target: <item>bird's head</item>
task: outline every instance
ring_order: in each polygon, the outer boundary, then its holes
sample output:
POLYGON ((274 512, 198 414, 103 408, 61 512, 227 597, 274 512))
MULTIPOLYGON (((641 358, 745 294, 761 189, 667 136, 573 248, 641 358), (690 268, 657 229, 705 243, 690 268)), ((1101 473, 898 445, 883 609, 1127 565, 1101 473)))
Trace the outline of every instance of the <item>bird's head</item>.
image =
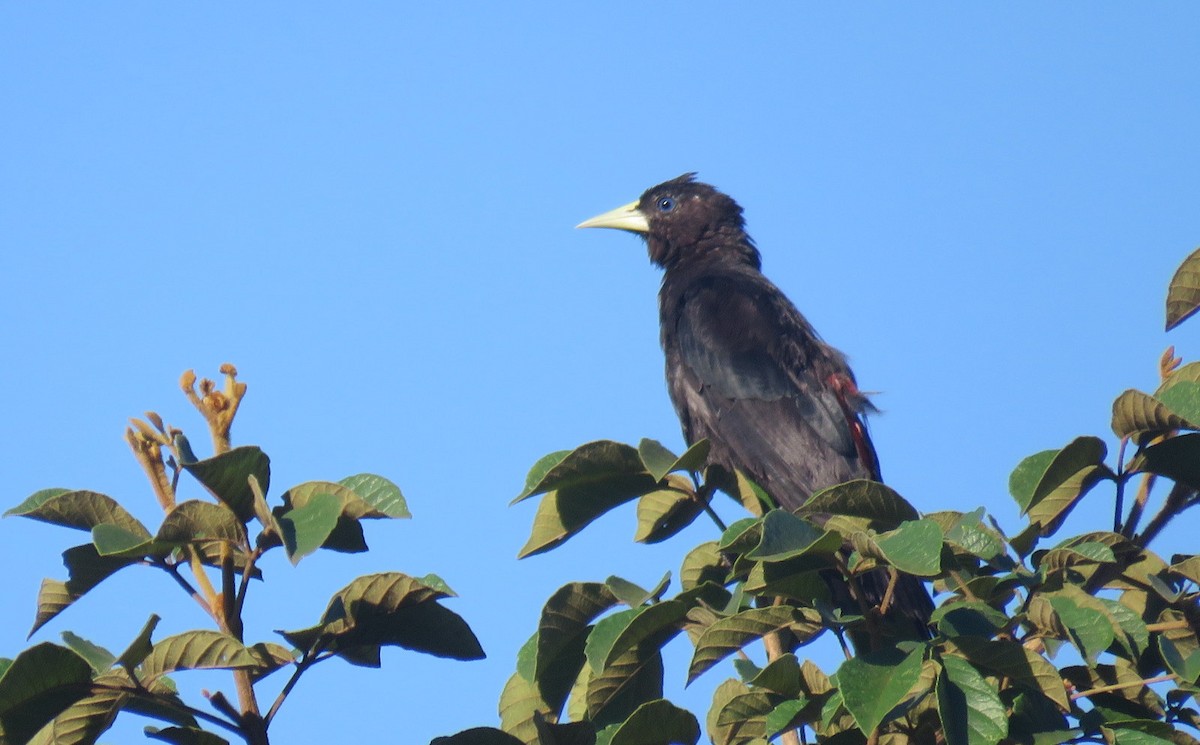
POLYGON ((639 200, 581 222, 577 228, 616 228, 640 234, 645 238, 652 263, 668 269, 681 261, 690 262, 704 256, 744 261, 759 267, 759 254, 745 230, 741 207, 731 198, 708 184, 696 181, 694 173, 689 173, 645 190, 639 200))

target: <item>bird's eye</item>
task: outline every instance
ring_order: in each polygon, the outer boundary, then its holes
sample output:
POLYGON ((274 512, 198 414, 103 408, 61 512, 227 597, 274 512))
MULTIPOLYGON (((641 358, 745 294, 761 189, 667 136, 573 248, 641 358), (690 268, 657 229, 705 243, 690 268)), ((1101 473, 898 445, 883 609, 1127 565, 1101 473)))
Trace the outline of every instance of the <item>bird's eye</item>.
POLYGON ((657 207, 660 212, 670 212, 676 207, 676 201, 670 197, 661 197, 657 203, 657 207))

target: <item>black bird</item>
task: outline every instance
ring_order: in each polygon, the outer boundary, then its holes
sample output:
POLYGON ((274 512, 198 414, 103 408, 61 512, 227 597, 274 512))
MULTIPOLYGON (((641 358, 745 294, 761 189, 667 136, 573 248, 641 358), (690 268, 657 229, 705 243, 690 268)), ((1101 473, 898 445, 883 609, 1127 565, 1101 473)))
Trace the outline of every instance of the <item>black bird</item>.
MULTIPOLYGON (((706 437, 711 443, 709 462, 730 471, 739 469, 786 509, 798 510, 815 491, 854 479, 881 480, 878 460, 863 419, 874 408, 859 390, 844 354, 824 342, 794 305, 761 271, 760 253, 745 229, 741 207, 729 196, 687 174, 646 190, 637 201, 585 221, 577 227, 607 227, 636 232, 645 238, 651 261, 665 270, 659 296, 662 346, 665 352, 668 389, 689 445, 706 437)), ((932 603, 923 585, 915 577, 901 576, 888 619, 905 619, 903 635, 926 638, 932 603)), ((886 588, 886 574, 881 571, 865 574, 862 582, 868 603, 878 605, 886 588)), ((844 600, 845 586, 831 581, 832 592, 844 600)))

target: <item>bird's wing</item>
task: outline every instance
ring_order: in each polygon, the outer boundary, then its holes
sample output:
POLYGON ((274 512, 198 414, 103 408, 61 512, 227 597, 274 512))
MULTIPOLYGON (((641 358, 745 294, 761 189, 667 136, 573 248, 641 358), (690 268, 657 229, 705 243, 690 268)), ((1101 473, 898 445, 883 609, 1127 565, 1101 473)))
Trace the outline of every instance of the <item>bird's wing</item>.
POLYGON ((779 500, 792 507, 814 490, 853 478, 872 476, 874 460, 862 457, 870 447, 855 406, 850 406, 830 378, 838 374, 852 381, 839 354, 819 341, 804 319, 777 289, 763 278, 725 275, 701 279, 682 294, 676 309, 673 338, 681 375, 671 386, 690 439, 713 438, 715 453, 725 452, 724 464, 747 472, 779 500))

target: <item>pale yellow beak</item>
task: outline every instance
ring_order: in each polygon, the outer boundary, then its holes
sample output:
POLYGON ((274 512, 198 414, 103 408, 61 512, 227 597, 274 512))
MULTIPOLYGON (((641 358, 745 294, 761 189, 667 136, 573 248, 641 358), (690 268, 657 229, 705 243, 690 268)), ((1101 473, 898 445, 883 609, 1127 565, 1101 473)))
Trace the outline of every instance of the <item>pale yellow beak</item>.
POLYGON ((575 227, 580 228, 607 228, 620 229, 638 233, 649 233, 649 225, 646 217, 638 208, 639 202, 635 201, 591 218, 582 222, 575 227))

